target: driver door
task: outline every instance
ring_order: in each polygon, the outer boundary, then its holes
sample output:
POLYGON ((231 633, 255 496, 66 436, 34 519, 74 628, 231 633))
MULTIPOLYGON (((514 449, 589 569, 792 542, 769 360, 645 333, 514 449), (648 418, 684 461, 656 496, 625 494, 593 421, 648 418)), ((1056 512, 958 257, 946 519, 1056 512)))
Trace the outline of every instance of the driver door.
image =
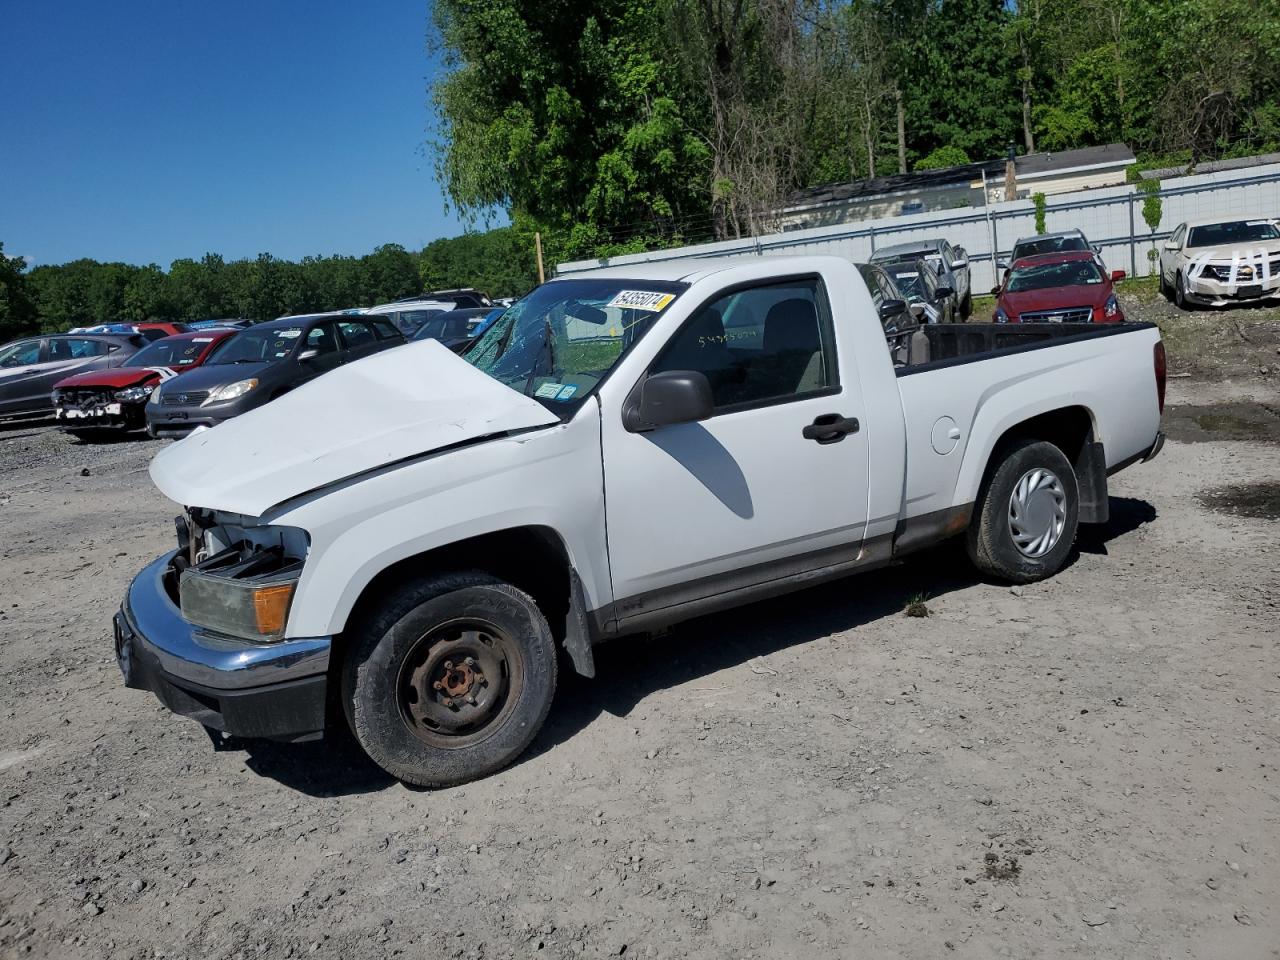
POLYGON ((866 415, 852 362, 841 364, 830 310, 821 280, 811 276, 735 290, 699 307, 655 359, 645 375, 678 369, 704 372, 713 387, 714 413, 708 420, 659 427, 646 432, 630 432, 612 417, 602 431, 607 529, 616 614, 621 623, 681 605, 763 585, 859 557, 868 511, 867 436, 851 423, 866 415), (841 417, 844 432, 821 441, 804 437, 805 427, 841 417))

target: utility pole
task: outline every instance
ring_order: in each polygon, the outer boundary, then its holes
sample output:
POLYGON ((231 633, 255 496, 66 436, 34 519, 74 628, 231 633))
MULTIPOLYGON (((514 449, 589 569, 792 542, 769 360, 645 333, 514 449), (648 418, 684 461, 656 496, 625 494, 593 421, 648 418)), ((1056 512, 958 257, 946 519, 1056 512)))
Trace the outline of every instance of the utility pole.
POLYGON ((540 232, 535 232, 535 242, 537 262, 539 284, 545 283, 545 277, 541 239, 540 232))
POLYGON ((1010 141, 1007 152, 1005 175, 1005 201, 1017 200, 1016 155, 1016 145, 1010 141))

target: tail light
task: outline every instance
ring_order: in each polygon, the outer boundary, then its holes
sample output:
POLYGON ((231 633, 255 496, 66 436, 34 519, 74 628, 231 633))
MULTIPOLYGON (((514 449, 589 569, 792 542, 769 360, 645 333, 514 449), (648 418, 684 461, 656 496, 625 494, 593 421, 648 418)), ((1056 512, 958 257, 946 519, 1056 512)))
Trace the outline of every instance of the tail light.
POLYGON ((1165 404, 1166 383, 1167 375, 1167 361, 1165 348, 1162 341, 1157 341, 1153 349, 1153 362, 1157 393, 1159 410, 1162 415, 1165 404))

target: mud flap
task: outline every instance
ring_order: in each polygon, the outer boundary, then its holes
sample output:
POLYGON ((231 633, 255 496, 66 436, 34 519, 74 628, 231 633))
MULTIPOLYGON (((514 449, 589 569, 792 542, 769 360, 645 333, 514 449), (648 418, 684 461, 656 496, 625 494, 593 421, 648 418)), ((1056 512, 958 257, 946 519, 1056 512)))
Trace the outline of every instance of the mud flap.
POLYGON ((1105 452, 1102 442, 1090 441, 1083 444, 1078 460, 1074 465, 1078 483, 1079 499, 1079 523, 1106 523, 1109 519, 1109 501, 1105 452))
POLYGON ((571 593, 569 609, 565 619, 565 634, 564 645, 576 672, 587 678, 595 678, 592 635, 589 625, 585 596, 581 581, 575 570, 570 569, 570 587, 571 593))

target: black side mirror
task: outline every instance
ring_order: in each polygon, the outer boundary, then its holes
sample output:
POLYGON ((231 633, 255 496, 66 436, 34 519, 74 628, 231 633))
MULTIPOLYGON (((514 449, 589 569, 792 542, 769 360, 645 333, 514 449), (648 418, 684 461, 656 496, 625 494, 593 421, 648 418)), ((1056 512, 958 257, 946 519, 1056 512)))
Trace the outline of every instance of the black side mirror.
POLYGON ((706 420, 713 414, 714 402, 710 384, 705 374, 697 371, 677 370, 653 374, 640 383, 632 392, 624 408, 623 420, 625 429, 631 432, 642 432, 661 426, 706 420))
POLYGON ((1001 286, 992 287, 990 292, 992 296, 999 296, 1001 291, 1001 286))
POLYGON ((319 350, 312 348, 310 349, 306 349, 299 353, 297 359, 303 362, 315 359, 319 354, 319 350))
POLYGON ((935 293, 934 295, 936 300, 941 300, 955 295, 954 289, 948 286, 940 285, 935 288, 935 293))
POLYGON ((882 322, 891 319, 900 315, 908 309, 906 301, 899 299, 890 299, 882 302, 879 309, 879 315, 882 322))

